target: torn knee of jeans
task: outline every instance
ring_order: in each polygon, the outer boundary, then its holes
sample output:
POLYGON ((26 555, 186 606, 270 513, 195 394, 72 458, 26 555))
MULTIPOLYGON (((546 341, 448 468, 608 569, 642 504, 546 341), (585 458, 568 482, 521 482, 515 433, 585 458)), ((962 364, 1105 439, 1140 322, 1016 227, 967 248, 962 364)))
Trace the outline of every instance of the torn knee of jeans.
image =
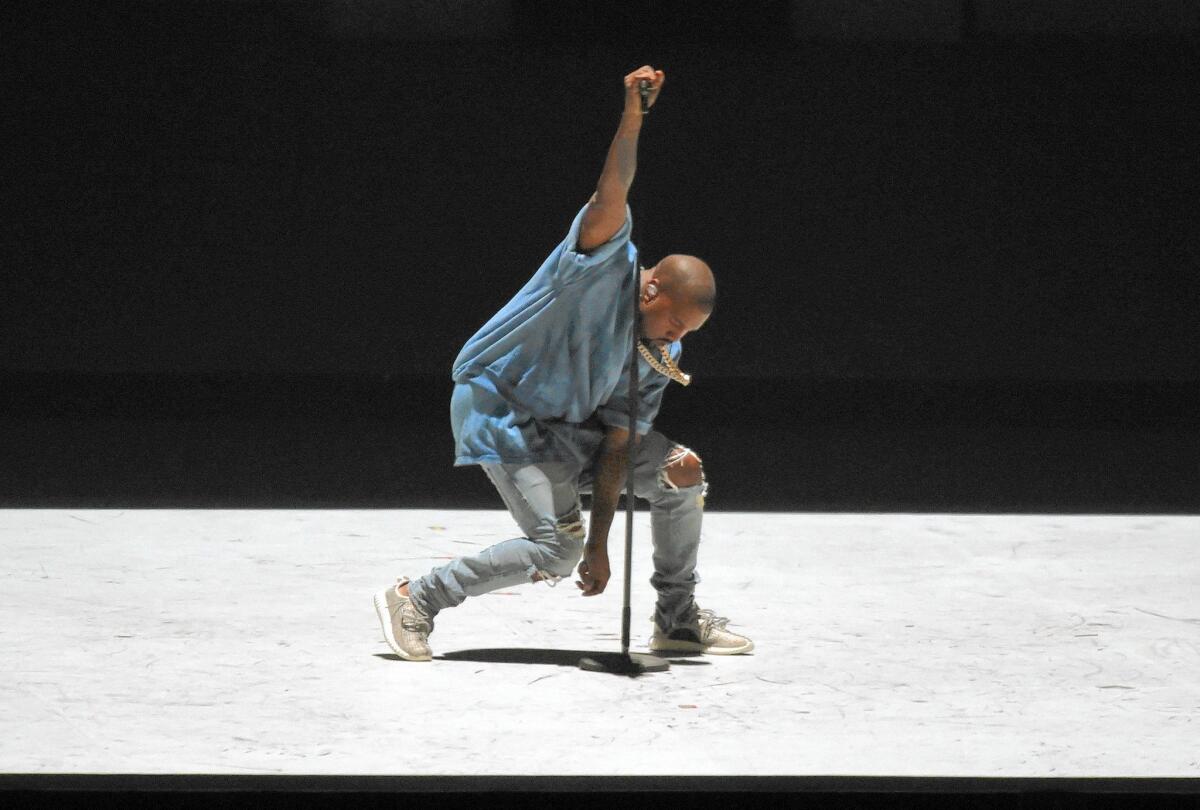
MULTIPOLYGON (((702 469, 700 476, 700 482, 693 486, 686 488, 691 490, 700 489, 696 496, 696 506, 701 509, 705 508, 706 497, 709 490, 709 486, 702 469)), ((663 489, 677 494, 680 493, 682 488, 673 483, 669 478, 665 468, 659 471, 658 480, 663 489)))
POLYGON ((535 567, 531 567, 530 572, 531 582, 535 583, 544 581, 548 586, 553 587, 557 585, 557 583, 563 579, 563 577, 552 572, 538 569, 535 567))
POLYGON ((668 454, 658 471, 657 480, 662 488, 673 493, 679 493, 681 489, 699 487, 701 491, 697 497, 698 506, 703 507, 708 488, 703 466, 696 454, 688 448, 678 444, 668 454), (672 467, 679 468, 683 466, 690 455, 695 461, 695 468, 699 475, 699 482, 682 488, 670 479, 670 472, 672 467))
POLYGON ((563 561, 551 561, 552 568, 540 568, 531 565, 528 570, 531 581, 535 583, 543 581, 553 587, 574 569, 574 561, 568 561, 567 557, 573 553, 576 559, 586 538, 586 533, 581 515, 581 511, 578 507, 555 523, 555 539, 564 540, 563 561))
POLYGON ((555 533, 559 536, 564 536, 573 541, 582 542, 585 538, 585 532, 580 509, 575 509, 570 513, 557 521, 555 525, 555 533))

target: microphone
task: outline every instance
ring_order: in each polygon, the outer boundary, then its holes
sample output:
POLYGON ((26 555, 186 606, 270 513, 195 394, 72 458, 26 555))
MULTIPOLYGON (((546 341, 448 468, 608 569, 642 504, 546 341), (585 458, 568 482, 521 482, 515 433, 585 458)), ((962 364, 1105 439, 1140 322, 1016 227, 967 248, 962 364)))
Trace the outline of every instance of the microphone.
POLYGON ((641 111, 643 115, 648 114, 649 110, 649 105, 648 101, 652 86, 650 81, 646 79, 639 80, 638 89, 641 102, 641 111))

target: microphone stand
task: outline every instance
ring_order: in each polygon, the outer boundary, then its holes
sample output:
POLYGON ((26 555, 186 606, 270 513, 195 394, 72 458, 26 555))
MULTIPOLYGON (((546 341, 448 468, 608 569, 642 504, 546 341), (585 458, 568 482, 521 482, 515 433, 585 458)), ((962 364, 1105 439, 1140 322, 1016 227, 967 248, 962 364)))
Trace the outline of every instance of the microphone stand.
MULTIPOLYGON (((630 372, 628 393, 629 403, 629 424, 627 450, 626 519, 624 574, 624 590, 622 614, 622 649, 620 654, 608 653, 584 657, 579 662, 579 667, 584 670, 636 676, 644 673, 666 671, 670 662, 656 656, 629 652, 631 616, 630 594, 633 529, 635 508, 634 475, 636 463, 636 426, 638 409, 639 333, 640 262, 635 255, 633 271, 632 318, 632 343, 629 368, 630 372)), ((639 84, 643 117, 648 112, 649 81, 643 79, 639 84)))

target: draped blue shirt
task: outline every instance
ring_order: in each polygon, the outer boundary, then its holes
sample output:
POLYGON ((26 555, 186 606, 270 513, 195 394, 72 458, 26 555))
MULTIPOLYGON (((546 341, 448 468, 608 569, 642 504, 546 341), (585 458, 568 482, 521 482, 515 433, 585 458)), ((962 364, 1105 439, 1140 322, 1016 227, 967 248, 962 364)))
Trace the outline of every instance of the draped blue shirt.
MULTIPOLYGON (((452 378, 456 384, 450 406, 457 465, 485 463, 533 463, 549 461, 577 461, 585 465, 599 447, 606 426, 629 428, 629 370, 634 324, 632 308, 638 252, 631 241, 632 217, 627 205, 624 224, 610 240, 586 254, 578 251, 579 233, 586 205, 575 217, 566 236, 513 298, 468 340, 453 363, 452 378)), ((669 380, 638 356, 637 433, 649 432, 669 380)), ((677 340, 668 347, 673 360, 681 356, 681 344, 677 340)))

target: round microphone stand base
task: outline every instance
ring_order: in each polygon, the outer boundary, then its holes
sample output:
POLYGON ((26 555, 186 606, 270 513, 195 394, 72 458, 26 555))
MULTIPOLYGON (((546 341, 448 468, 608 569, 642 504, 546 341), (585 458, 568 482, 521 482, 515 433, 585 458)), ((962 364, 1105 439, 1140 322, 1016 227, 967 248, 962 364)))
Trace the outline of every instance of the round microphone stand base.
POLYGON ((669 661, 652 655, 636 653, 597 653, 592 655, 581 658, 579 662, 579 668, 586 671, 635 676, 650 672, 661 672, 669 669, 669 661))

